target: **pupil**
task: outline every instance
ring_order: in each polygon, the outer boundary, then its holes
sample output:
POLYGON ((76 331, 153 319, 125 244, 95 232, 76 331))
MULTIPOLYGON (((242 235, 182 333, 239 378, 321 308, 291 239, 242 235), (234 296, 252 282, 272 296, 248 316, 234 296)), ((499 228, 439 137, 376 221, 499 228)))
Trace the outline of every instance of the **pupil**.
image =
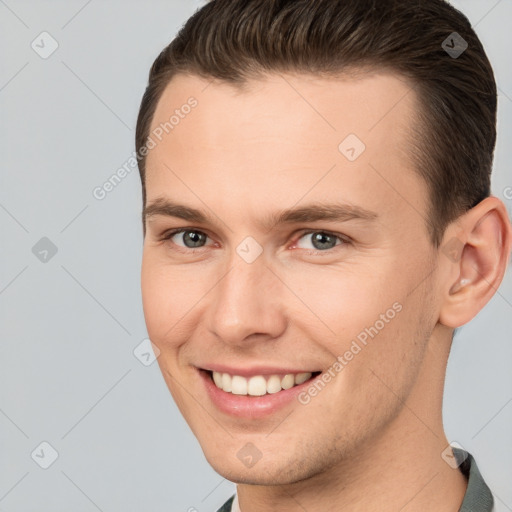
POLYGON ((332 236, 324 233, 316 233, 313 237, 313 245, 318 249, 322 249, 331 248, 332 246, 332 242, 334 239, 332 236))
POLYGON ((204 240, 202 240, 203 236, 203 235, 197 232, 191 231, 189 231, 184 233, 184 241, 187 246, 192 247, 199 247, 204 240), (186 242, 191 242, 191 245, 187 245, 189 244, 186 242))

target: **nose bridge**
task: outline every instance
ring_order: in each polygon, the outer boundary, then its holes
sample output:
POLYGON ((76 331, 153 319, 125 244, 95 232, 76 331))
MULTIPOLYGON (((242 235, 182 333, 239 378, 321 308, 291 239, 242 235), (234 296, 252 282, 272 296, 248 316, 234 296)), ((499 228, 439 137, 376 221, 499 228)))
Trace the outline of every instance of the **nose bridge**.
POLYGON ((273 337, 277 337, 286 324, 283 315, 283 309, 279 303, 282 294, 278 288, 283 285, 270 269, 266 265, 266 261, 261 253, 255 257, 250 240, 247 245, 241 244, 229 260, 229 270, 219 282, 215 288, 212 300, 212 311, 209 317, 210 330, 226 342, 236 343, 242 341, 252 334, 264 334, 273 337))

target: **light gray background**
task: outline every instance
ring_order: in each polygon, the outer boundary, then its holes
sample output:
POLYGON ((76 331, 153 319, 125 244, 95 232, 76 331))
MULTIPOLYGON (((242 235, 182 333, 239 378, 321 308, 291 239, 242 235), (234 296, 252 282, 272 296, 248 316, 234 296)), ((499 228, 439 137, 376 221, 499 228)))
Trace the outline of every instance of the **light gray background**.
MULTIPOLYGON (((1 138, 0 224, 2 236, 0 275, 0 442, 0 512, 59 511, 186 511, 193 507, 200 512, 214 511, 234 490, 234 485, 217 475, 205 461, 199 446, 173 403, 156 363, 146 367, 132 353, 147 335, 143 318, 139 282, 142 240, 140 217, 141 203, 139 177, 134 170, 101 202, 91 192, 109 178, 133 154, 136 117, 151 62, 202 1, 0 1, 0 43, 2 51, 0 78, 1 138), (60 46, 48 59, 42 59, 30 46, 42 31, 48 31, 60 46), (30 457, 43 440, 51 444, 60 456, 46 471, 30 457), (44 264, 33 254, 32 247, 45 235, 55 244, 59 252, 44 264)), ((483 311, 457 334, 449 363, 444 408, 447 435, 475 455, 481 470, 495 494, 498 511, 512 510, 512 375, 511 371, 512 283, 509 271, 501 288, 483 311)), ((492 192, 503 199, 511 212, 512 180, 512 68, 510 64, 512 1, 460 0, 452 2, 470 18, 483 42, 495 70, 499 91, 499 132, 492 192)), ((51 455, 43 446, 33 457, 40 462, 51 455)))

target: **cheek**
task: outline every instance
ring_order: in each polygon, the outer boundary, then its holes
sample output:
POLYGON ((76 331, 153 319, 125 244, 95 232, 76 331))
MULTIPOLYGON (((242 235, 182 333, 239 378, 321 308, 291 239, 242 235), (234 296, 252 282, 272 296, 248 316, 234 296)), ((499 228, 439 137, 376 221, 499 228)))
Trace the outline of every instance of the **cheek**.
POLYGON ((142 262, 141 279, 141 288, 143 308, 146 325, 149 335, 153 342, 156 342, 156 334, 159 330, 159 324, 161 320, 162 312, 161 305, 164 309, 167 305, 161 301, 163 297, 165 299, 163 291, 164 287, 162 281, 158 278, 158 274, 155 267, 152 263, 151 258, 144 253, 142 262))
POLYGON ((179 302, 178 297, 182 295, 182 289, 177 294, 175 276, 176 272, 165 268, 158 260, 155 256, 145 251, 142 262, 141 283, 142 300, 145 319, 148 333, 152 341, 158 345, 160 345, 165 334, 179 318, 179 302))
POLYGON ((432 302, 428 282, 409 293, 415 287, 405 279, 403 283, 411 285, 402 290, 396 287, 382 296, 383 307, 372 308, 372 315, 366 317, 364 325, 353 325, 352 333, 345 340, 351 340, 349 350, 345 353, 352 359, 347 366, 346 376, 350 381, 349 387, 354 389, 357 403, 375 404, 377 408, 379 401, 388 411, 397 407, 406 400, 420 372, 429 338, 435 325, 435 318, 432 312, 424 306, 432 302), (350 352, 358 352, 353 357, 350 352))
POLYGON ((206 294, 211 286, 201 271, 191 265, 171 265, 161 254, 146 249, 143 255, 141 277, 141 287, 143 307, 148 333, 152 341, 158 345, 163 344, 169 345, 181 343, 181 339, 187 337, 187 333, 197 324, 197 316, 201 306, 201 300, 206 294))
MULTIPOLYGON (((336 269, 324 267, 306 268, 296 275, 290 274, 286 280, 294 284, 294 290, 303 302, 293 301, 302 310, 305 304, 309 311, 313 313, 338 341, 351 339, 378 322, 377 327, 382 328, 381 314, 385 316, 385 320, 393 319, 397 315, 392 305, 401 298, 403 284, 394 276, 392 267, 379 262, 379 267, 374 260, 363 264, 346 264, 336 269)), ((304 317, 305 311, 294 311, 288 313, 297 320, 304 317)))
MULTIPOLYGON (((350 382, 350 388, 357 382, 366 382, 364 389, 373 389, 373 394, 383 386, 371 372, 383 377, 389 383, 396 382, 398 388, 406 387, 411 378, 410 369, 417 368, 424 346, 424 337, 431 323, 424 309, 425 299, 423 286, 418 287, 413 273, 402 271, 398 262, 384 259, 377 266, 374 261, 367 265, 347 266, 337 271, 322 272, 317 269, 302 273, 300 290, 296 293, 321 321, 315 321, 315 330, 303 323, 302 328, 331 354, 333 361, 341 358, 343 386, 350 382), (324 331, 327 335, 321 336, 324 331)), ((296 322, 305 317, 302 302, 295 311, 289 310, 296 322)), ((354 387, 364 394, 359 383, 354 387)), ((365 402, 372 397, 365 397, 365 402)))

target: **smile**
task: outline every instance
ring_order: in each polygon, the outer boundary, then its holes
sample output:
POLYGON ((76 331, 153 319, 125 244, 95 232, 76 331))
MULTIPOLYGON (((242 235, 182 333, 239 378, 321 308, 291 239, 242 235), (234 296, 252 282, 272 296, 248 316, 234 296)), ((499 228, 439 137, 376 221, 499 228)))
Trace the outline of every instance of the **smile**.
POLYGON ((262 396, 268 394, 274 394, 293 387, 302 384, 320 372, 310 373, 312 372, 305 372, 301 373, 280 375, 276 374, 272 375, 255 375, 248 378, 238 375, 234 375, 213 371, 212 378, 217 388, 229 393, 237 395, 262 396))
POLYGON ((219 411, 232 417, 262 419, 278 412, 281 409, 298 403, 297 396, 315 380, 323 372, 319 371, 303 371, 299 369, 272 367, 264 365, 241 369, 232 368, 219 364, 208 364, 210 368, 196 367, 197 374, 212 405, 219 411))

